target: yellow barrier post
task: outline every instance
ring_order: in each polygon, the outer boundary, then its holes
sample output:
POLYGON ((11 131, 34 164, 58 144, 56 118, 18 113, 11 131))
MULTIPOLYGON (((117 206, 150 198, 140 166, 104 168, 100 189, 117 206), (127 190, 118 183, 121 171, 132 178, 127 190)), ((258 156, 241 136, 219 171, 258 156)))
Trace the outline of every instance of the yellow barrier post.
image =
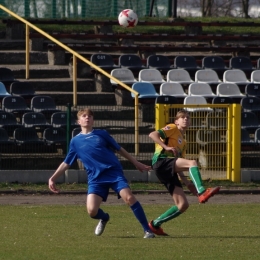
POLYGON ((232 172, 231 181, 236 182, 241 182, 241 105, 237 104, 233 104, 233 108, 232 129, 232 172))
POLYGON ((227 156, 227 179, 230 180, 232 179, 232 127, 233 109, 233 105, 228 105, 227 111, 228 116, 227 121, 227 156))
POLYGON ((138 155, 139 153, 139 134, 138 119, 139 118, 138 115, 138 95, 135 95, 135 155, 138 155))
POLYGON ((25 56, 26 64, 26 74, 25 78, 28 79, 29 79, 29 65, 30 61, 29 54, 29 33, 30 33, 29 31, 30 29, 28 24, 24 25, 26 26, 26 44, 25 42, 26 48, 26 58, 25 56))
POLYGON ((73 106, 76 107, 77 105, 77 58, 74 54, 73 56, 73 106))

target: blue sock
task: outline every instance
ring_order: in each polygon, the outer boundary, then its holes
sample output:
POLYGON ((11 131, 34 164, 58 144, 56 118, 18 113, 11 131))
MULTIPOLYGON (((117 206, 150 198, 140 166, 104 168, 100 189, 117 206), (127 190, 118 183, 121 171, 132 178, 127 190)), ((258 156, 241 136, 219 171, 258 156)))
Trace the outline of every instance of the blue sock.
POLYGON ((105 221, 109 220, 109 214, 104 212, 103 210, 99 208, 97 213, 96 216, 92 217, 94 219, 100 219, 105 221))
POLYGON ((145 232, 146 231, 150 231, 145 213, 140 203, 137 201, 136 203, 129 207, 132 209, 132 210, 135 216, 138 220, 142 226, 145 232))

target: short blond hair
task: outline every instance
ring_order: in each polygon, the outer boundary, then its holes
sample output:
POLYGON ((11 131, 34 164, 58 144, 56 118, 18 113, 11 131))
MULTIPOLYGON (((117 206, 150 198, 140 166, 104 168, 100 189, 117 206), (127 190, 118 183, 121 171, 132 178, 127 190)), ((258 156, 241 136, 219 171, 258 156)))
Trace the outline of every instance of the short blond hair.
POLYGON ((182 109, 178 111, 175 117, 175 120, 177 120, 182 117, 185 116, 189 117, 190 115, 188 111, 184 109, 182 109))
POLYGON ((94 116, 94 113, 91 109, 87 108, 83 108, 85 109, 80 109, 77 114, 77 118, 79 119, 82 114, 86 114, 89 115, 94 116))

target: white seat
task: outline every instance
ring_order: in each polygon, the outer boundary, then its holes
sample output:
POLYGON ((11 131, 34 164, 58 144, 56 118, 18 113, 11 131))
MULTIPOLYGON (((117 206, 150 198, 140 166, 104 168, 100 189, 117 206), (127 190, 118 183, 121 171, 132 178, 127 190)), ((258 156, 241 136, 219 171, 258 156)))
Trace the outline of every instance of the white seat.
POLYGON ((235 98, 243 97, 246 96, 242 93, 241 92, 237 84, 233 83, 220 83, 217 87, 216 92, 217 96, 225 96, 235 98))
POLYGON ((178 97, 183 97, 183 98, 187 96, 187 94, 185 93, 183 88, 181 84, 180 83, 176 83, 164 82, 166 83, 162 83, 160 87, 160 95, 168 95, 178 97))
POLYGON ((248 80, 244 71, 237 69, 233 69, 231 70, 226 70, 223 75, 223 82, 226 83, 234 83, 238 85, 241 84, 247 84, 251 82, 248 80))
MULTIPOLYGON (((199 96, 187 96, 186 98, 185 96, 184 103, 182 104, 187 105, 207 105, 207 101, 206 101, 205 97, 199 96)), ((202 111, 213 111, 213 109, 209 107, 203 107, 199 108, 195 107, 190 107, 192 108, 187 108, 187 110, 191 112, 202 111)))
POLYGON ((172 69, 167 72, 167 82, 170 82, 184 84, 189 84, 194 82, 191 78, 189 72, 184 69, 172 69))
POLYGON ((160 71, 156 69, 144 69, 139 71, 139 78, 138 76, 139 82, 149 82, 153 84, 160 84, 166 82, 163 78, 163 77, 160 71))
POLYGON ((195 76, 195 82, 202 83, 214 84, 218 84, 222 82, 219 78, 217 72, 211 69, 206 69, 204 70, 200 70, 196 71, 195 76))
MULTIPOLYGON (((124 68, 119 68, 117 69, 113 69, 110 74, 112 76, 116 78, 122 82, 126 84, 130 84, 131 85, 136 82, 138 82, 135 78, 133 73, 130 69, 124 68)), ((111 84, 115 85, 119 84, 114 81, 115 80, 110 79, 111 84)))
POLYGON ((208 97, 212 97, 213 98, 217 96, 213 93, 213 92, 209 84, 205 83, 191 83, 188 88, 188 95, 191 96, 202 96, 206 98, 208 97))
POLYGON ((252 72, 251 75, 251 82, 254 83, 260 83, 260 70, 256 70, 252 72))

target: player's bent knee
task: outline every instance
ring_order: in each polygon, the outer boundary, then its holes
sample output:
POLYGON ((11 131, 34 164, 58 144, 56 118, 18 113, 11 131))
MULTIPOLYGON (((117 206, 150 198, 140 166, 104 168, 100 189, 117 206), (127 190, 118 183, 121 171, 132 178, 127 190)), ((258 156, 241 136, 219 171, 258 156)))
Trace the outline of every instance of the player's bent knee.
POLYGON ((95 208, 91 209, 89 209, 88 207, 87 212, 90 217, 95 217, 97 214, 98 213, 98 209, 93 209, 95 208))

